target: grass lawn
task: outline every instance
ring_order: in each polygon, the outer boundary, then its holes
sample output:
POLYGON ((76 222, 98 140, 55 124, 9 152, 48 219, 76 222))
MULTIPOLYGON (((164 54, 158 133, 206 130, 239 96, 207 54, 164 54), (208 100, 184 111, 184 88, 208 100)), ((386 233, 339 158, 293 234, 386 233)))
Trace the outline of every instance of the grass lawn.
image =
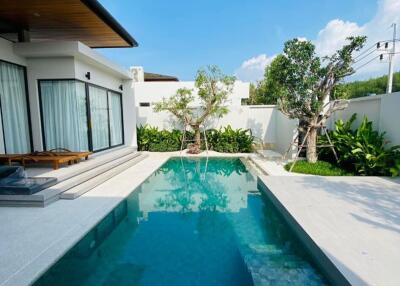
MULTIPOLYGON (((353 174, 348 172, 330 163, 323 161, 319 161, 315 163, 310 163, 304 160, 300 160, 298 161, 297 161, 292 171, 292 172, 299 173, 316 175, 325 176, 350 176, 355 174, 353 174)), ((290 168, 292 164, 292 163, 285 164, 285 168, 288 172, 290 168)))

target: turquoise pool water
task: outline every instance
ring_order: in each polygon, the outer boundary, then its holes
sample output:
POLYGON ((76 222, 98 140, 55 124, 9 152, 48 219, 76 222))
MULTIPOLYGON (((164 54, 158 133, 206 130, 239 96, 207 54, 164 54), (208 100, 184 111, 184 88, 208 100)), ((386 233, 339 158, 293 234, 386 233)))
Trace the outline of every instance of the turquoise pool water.
POLYGON ((34 285, 208 285, 325 285, 326 281, 314 266, 307 254, 269 201, 258 188, 256 179, 238 158, 223 159, 219 158, 189 159, 173 158, 168 161, 126 199, 122 202, 37 281, 34 285))

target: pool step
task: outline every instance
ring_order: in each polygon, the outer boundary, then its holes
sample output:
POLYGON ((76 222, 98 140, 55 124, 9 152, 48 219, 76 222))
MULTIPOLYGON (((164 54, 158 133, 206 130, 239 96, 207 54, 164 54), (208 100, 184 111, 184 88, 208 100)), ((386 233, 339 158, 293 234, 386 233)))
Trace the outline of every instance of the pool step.
POLYGON ((144 159, 149 156, 146 154, 140 154, 137 156, 132 156, 134 155, 127 156, 118 160, 113 161, 111 165, 107 166, 106 165, 101 169, 105 172, 98 173, 93 177, 86 181, 74 187, 67 190, 60 195, 60 199, 74 199, 89 191, 99 185, 117 175, 125 170, 130 167, 136 164, 144 159))
POLYGON ((315 270, 306 262, 293 254, 287 253, 279 246, 271 244, 272 245, 248 245, 241 248, 242 256, 253 279, 254 285, 295 285, 297 280, 306 283, 302 285, 313 285, 316 283, 315 278, 315 270), (310 280, 312 276, 314 279, 310 280))
MULTIPOLYGON (((0 206, 18 206, 43 207, 51 203, 60 199, 61 194, 72 188, 77 187, 81 184, 85 184, 87 188, 91 189, 96 185, 100 184, 101 178, 98 178, 97 182, 94 180, 89 183, 84 183, 108 171, 118 167, 123 164, 136 158, 140 158, 144 159, 142 152, 137 152, 132 148, 126 147, 103 154, 96 154, 88 160, 72 166, 63 168, 46 173, 45 176, 52 176, 53 172, 55 177, 57 177, 58 183, 51 187, 31 195, 0 195, 0 206)), ((104 175, 107 180, 118 173, 116 172, 110 172, 104 175)), ((79 193, 83 193, 85 189, 79 189, 79 193)), ((126 169, 129 165, 129 164, 123 165, 126 169)), ((124 171, 119 168, 117 168, 119 172, 124 171)), ((133 161, 132 164, 136 162, 137 163, 139 161, 133 161)))

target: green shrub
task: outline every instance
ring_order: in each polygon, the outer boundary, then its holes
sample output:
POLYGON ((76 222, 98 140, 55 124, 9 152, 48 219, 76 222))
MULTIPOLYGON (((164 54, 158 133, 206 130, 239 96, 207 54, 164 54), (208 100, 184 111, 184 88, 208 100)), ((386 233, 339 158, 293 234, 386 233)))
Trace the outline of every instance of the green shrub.
MULTIPOLYGON (((338 167, 331 163, 323 161, 318 161, 315 163, 310 163, 304 160, 301 160, 296 162, 295 166, 293 168, 292 172, 299 173, 316 175, 325 176, 341 176, 352 175, 352 174, 338 167)), ((289 163, 284 166, 284 168, 288 171, 289 171, 292 164, 293 163, 289 163)))
MULTIPOLYGON (((335 124, 335 130, 328 132, 339 158, 338 165, 348 170, 360 175, 379 175, 388 176, 386 175, 398 176, 400 168, 400 146, 387 147, 388 142, 385 139, 385 133, 380 133, 373 129, 372 122, 365 117, 358 129, 352 130, 352 125, 356 119, 356 114, 353 114, 349 121, 345 122, 338 120, 335 124)), ((324 149, 321 157, 334 162, 334 159, 329 149, 324 149)), ((321 144, 328 144, 326 136, 320 136, 321 144)))
MULTIPOLYGON (((206 131, 208 146, 209 150, 213 150, 218 152, 231 153, 247 153, 252 151, 252 146, 254 139, 250 129, 246 130, 240 129, 235 130, 230 127, 232 126, 228 126, 220 129, 210 129, 206 131)), ((182 130, 174 130, 170 131, 166 130, 160 130, 156 127, 145 126, 137 127, 137 134, 138 150, 141 151, 166 152, 171 151, 179 151, 181 147, 182 130)), ((187 140, 192 140, 194 136, 193 132, 187 131, 186 136, 187 140)), ((205 150, 205 144, 203 140, 202 145, 202 149, 205 150)), ((184 146, 184 150, 190 142, 185 142, 184 146)))
POLYGON ((229 124, 228 126, 220 129, 210 129, 206 131, 207 140, 209 145, 209 149, 219 152, 230 153, 247 153, 252 152, 253 148, 252 147, 254 139, 250 129, 245 130, 243 129, 238 129, 234 130, 229 124))
POLYGON ((145 126, 137 127, 137 133, 138 151, 147 151, 162 152, 175 151, 180 150, 182 132, 179 130, 174 130, 170 131, 166 130, 160 130, 156 127, 145 126))

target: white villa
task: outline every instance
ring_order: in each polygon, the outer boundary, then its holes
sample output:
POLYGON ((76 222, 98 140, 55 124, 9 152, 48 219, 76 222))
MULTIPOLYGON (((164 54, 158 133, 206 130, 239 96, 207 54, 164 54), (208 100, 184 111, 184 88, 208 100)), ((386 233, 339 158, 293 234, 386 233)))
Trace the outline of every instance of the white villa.
POLYGON ((135 147, 135 118, 130 114, 135 105, 130 72, 101 56, 92 48, 101 47, 135 47, 137 43, 97 1, 70 1, 73 8, 57 9, 62 3, 58 1, 49 2, 45 5, 40 2, 25 2, 22 6, 16 2, 1 6, 0 19, 9 21, 1 25, 0 42, 0 69, 1 83, 0 90, 1 112, 0 153, 8 154, 47 150, 61 146, 73 150, 88 150, 96 152, 123 145, 135 147), (18 8, 16 15, 8 17, 8 13, 18 8), (21 29, 20 23, 30 23, 21 29), (64 21, 56 21, 62 17, 64 21))

